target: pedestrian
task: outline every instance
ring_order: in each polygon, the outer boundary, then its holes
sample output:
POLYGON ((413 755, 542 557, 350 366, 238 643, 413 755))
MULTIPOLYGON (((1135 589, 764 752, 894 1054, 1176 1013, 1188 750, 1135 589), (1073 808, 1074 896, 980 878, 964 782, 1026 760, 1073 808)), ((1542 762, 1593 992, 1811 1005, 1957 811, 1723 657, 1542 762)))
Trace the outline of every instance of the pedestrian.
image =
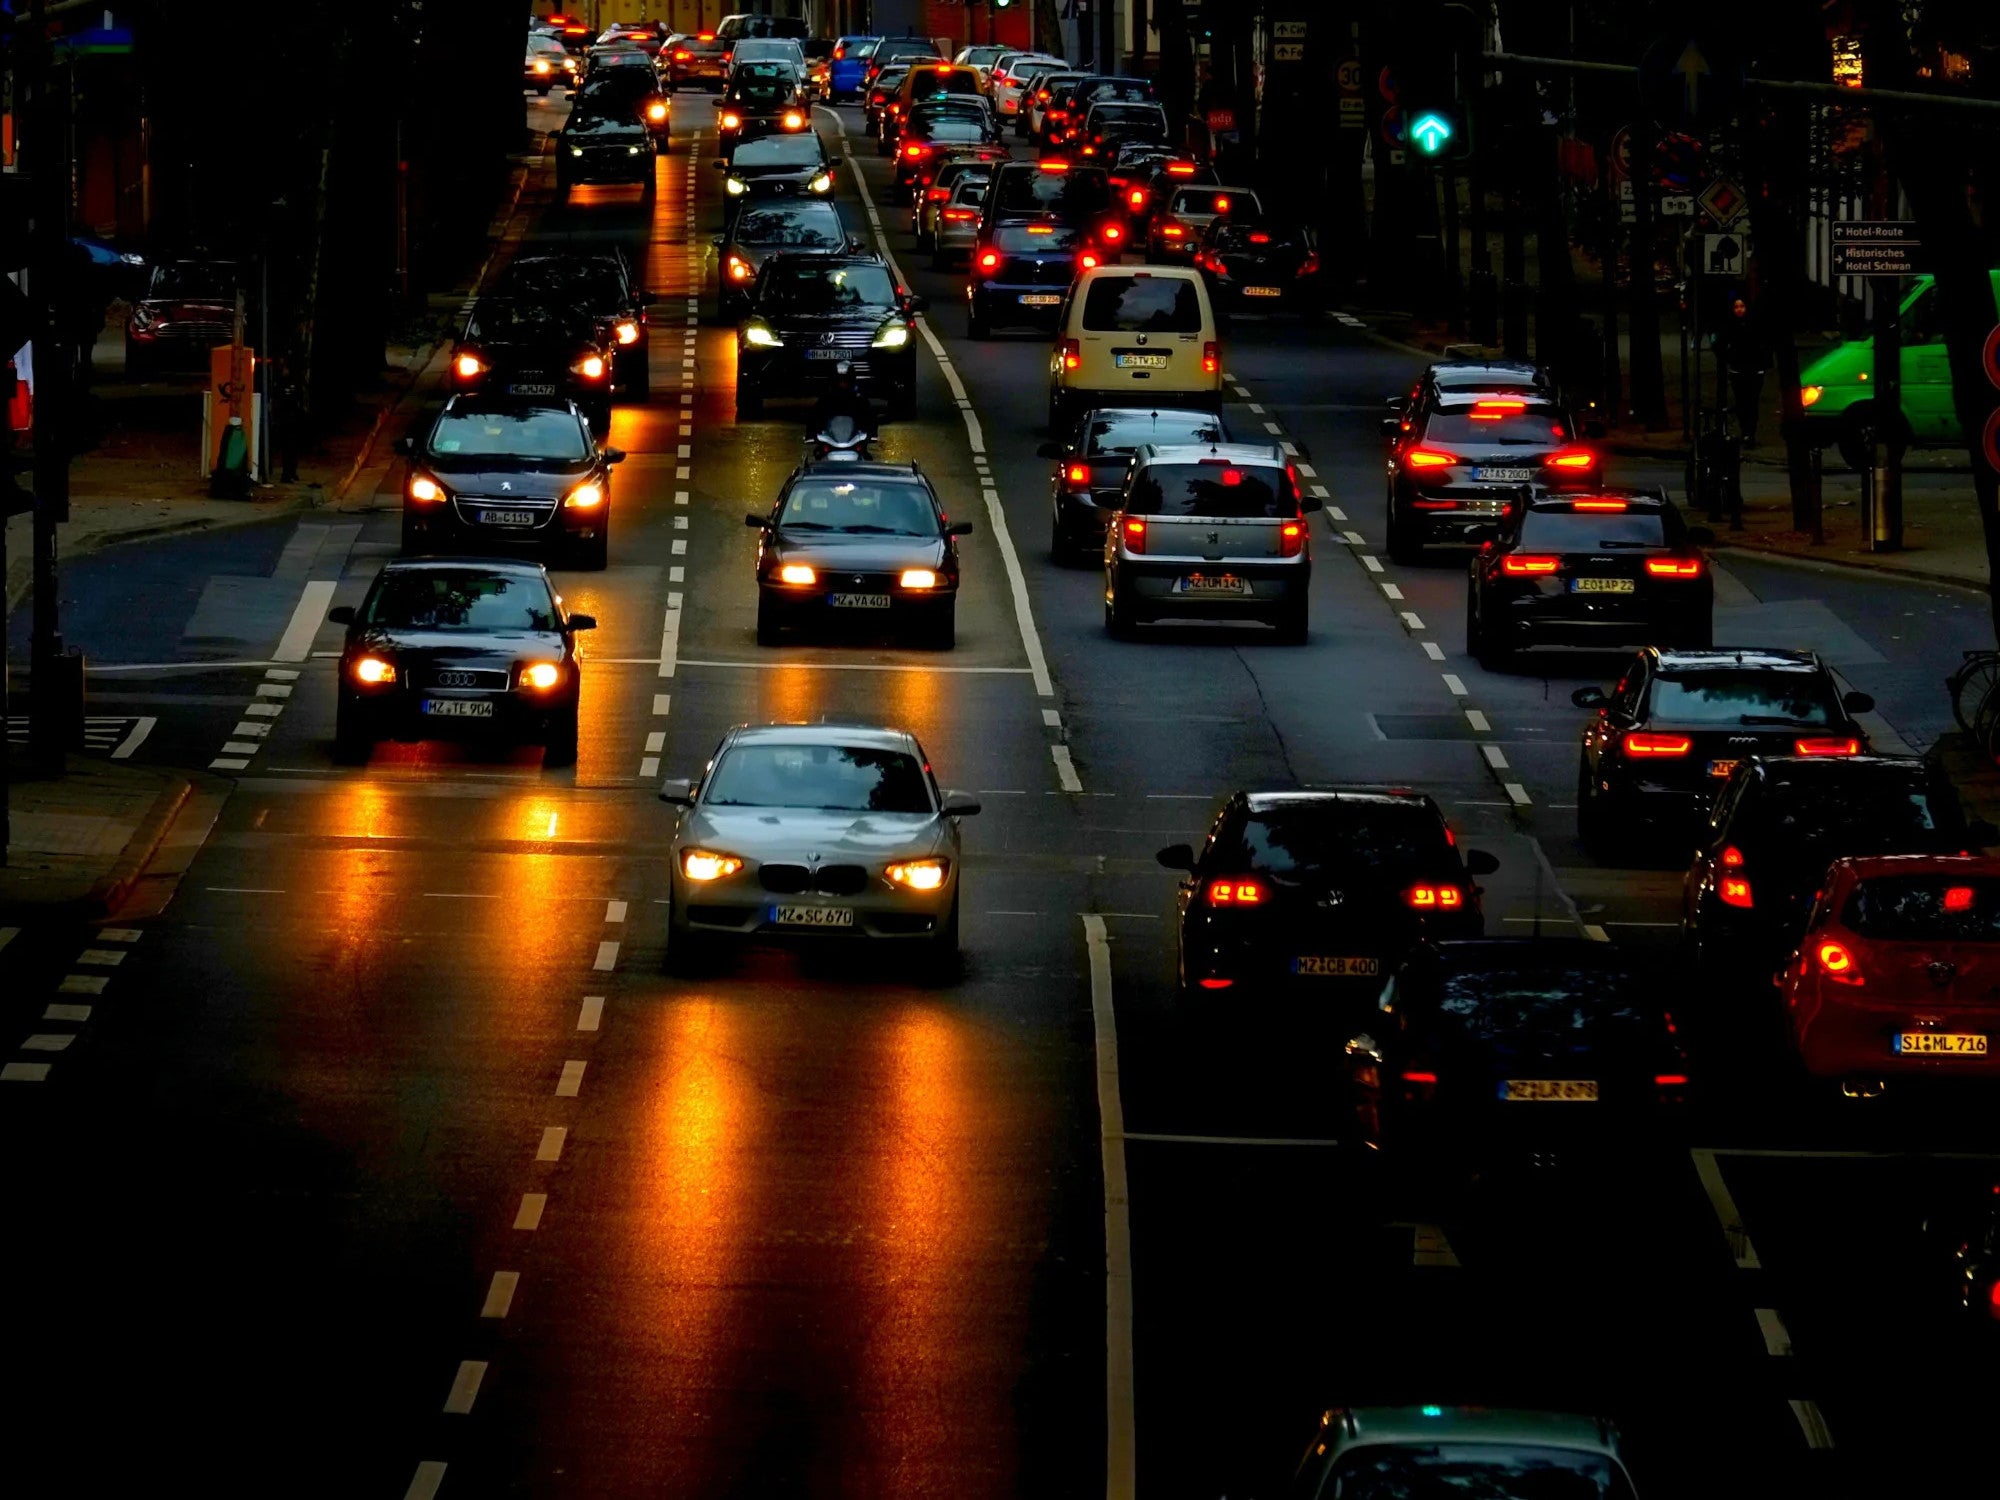
POLYGON ((1745 448, 1755 446, 1765 378, 1771 363, 1771 349, 1762 326, 1763 319, 1744 295, 1735 296, 1730 305, 1719 352, 1727 373, 1732 404, 1745 448))

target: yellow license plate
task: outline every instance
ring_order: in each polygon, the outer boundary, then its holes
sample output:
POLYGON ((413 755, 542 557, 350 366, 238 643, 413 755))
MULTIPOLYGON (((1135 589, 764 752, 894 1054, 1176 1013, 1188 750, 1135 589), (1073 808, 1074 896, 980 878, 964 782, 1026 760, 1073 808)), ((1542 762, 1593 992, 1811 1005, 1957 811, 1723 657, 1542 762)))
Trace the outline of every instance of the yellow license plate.
POLYGON ((1279 287, 1253 286, 1246 286, 1242 289, 1244 296, 1274 298, 1281 297, 1283 293, 1283 289, 1279 287))
POLYGON ((1901 1032, 1895 1038, 1893 1051, 1902 1055, 1984 1056, 1988 1053, 1989 1040, 1986 1034, 1919 1032, 1901 1032))
POLYGON ((1533 1079, 1507 1079, 1501 1083, 1500 1099, 1510 1102, 1594 1102, 1598 1100, 1598 1082, 1594 1080, 1568 1079, 1545 1080, 1533 1079))
POLYGON ((1636 592, 1636 583, 1634 579, 1623 578, 1579 577, 1572 581, 1572 591, 1580 593, 1605 593, 1628 594, 1636 592))
POLYGON ((1300 956, 1292 960, 1292 973, 1303 976, 1340 977, 1366 977, 1379 975, 1381 961, 1375 957, 1341 956, 1300 956))
POLYGON ((1712 777, 1725 778, 1733 774, 1739 763, 1737 759, 1718 759, 1710 762, 1708 768, 1708 775, 1712 777))

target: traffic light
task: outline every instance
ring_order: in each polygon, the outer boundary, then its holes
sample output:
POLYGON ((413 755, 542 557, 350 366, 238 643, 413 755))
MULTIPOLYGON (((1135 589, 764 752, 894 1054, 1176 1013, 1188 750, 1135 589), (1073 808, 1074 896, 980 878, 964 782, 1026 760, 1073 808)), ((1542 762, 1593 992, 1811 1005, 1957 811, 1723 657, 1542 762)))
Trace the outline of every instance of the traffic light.
POLYGON ((1428 158, 1438 158, 1449 154, 1458 132, 1455 122, 1449 113, 1435 109, 1428 109, 1412 119, 1406 128, 1406 137, 1419 155, 1428 158))
POLYGON ((992 0, 996 9, 1006 9, 1011 7, 1012 0, 992 0))

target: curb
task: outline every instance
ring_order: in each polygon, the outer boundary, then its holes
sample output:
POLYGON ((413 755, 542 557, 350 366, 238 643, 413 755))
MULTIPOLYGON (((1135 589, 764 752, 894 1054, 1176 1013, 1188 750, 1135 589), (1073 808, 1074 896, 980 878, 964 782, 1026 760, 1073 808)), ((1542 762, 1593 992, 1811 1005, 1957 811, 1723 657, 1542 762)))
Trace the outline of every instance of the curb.
POLYGON ((126 897, 158 850, 192 792, 193 784, 186 776, 176 776, 162 788, 107 872, 82 896, 56 902, 11 901, 0 905, 0 913, 10 917, 31 916, 40 921, 61 920, 97 921, 109 915, 126 897))
POLYGON ((1753 558, 1807 570, 1830 569, 1865 576, 1912 582, 1956 589, 1984 598, 1991 593, 1989 585, 1959 576, 1919 569, 1890 567, 1842 558, 1806 555, 1719 540, 1709 551, 1753 558))

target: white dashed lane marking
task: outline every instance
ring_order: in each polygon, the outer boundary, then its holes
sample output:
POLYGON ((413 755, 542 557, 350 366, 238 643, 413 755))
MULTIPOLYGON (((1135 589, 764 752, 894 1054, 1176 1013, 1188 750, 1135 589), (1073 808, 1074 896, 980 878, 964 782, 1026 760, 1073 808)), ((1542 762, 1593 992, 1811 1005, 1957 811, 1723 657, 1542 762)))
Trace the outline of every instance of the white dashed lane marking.
POLYGON ((495 1271, 480 1313, 481 1318, 496 1319, 505 1318, 508 1314, 519 1285, 520 1273, 513 1271, 495 1271))

